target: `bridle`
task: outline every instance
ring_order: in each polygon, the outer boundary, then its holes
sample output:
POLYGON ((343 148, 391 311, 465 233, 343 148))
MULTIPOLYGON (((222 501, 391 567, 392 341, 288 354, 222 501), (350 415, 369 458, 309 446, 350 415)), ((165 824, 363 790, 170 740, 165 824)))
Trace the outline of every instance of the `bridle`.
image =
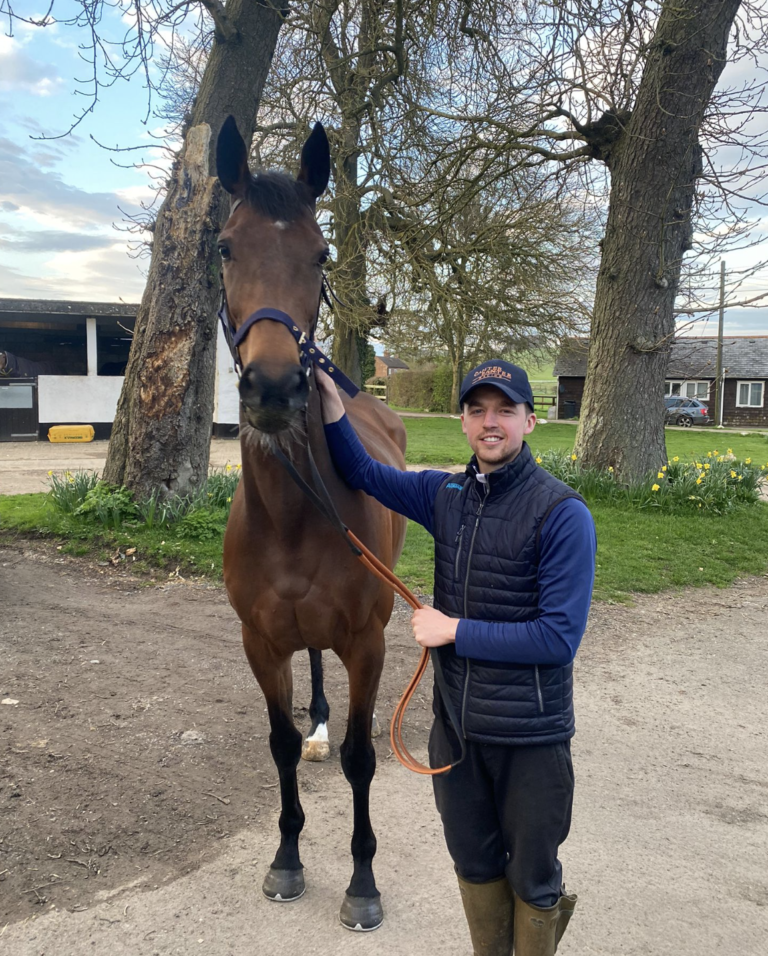
MULTIPOLYGON (((262 308, 252 313, 239 328, 235 329, 229 316, 223 279, 220 274, 220 300, 218 314, 238 374, 242 373, 243 367, 238 348, 254 324, 264 320, 279 322, 287 328, 297 343, 301 365, 308 377, 313 364, 318 365, 352 398, 361 390, 325 356, 313 340, 319 317, 320 303, 324 300, 333 311, 332 299, 344 306, 330 285, 324 271, 316 314, 309 335, 303 332, 288 314, 278 309, 262 308)), ((276 445, 272 452, 308 499, 342 536, 357 559, 372 573, 395 591, 415 610, 424 606, 399 578, 368 549, 342 521, 320 474, 308 442, 307 449, 312 484, 306 481, 283 451, 276 445)), ((444 703, 447 715, 459 742, 461 755, 450 764, 437 768, 426 767, 411 755, 402 739, 402 728, 405 712, 427 668, 430 657, 429 649, 423 648, 417 669, 394 711, 390 727, 390 743, 398 761, 408 769, 419 774, 432 776, 446 773, 463 761, 466 755, 466 745, 461 727, 452 704, 437 650, 431 655, 437 686, 444 703)), ((238 198, 230 210, 230 217, 243 200, 238 198)))

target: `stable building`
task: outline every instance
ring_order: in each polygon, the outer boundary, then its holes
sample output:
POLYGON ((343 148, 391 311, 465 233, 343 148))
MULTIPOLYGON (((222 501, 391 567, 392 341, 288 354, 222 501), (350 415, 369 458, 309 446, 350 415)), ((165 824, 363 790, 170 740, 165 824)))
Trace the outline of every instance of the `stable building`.
MULTIPOLYGON (((9 353, 20 360, 8 373, 0 373, 0 442, 45 439, 52 425, 93 425, 97 440, 109 437, 122 387, 139 304, 81 302, 0 298, 0 353, 9 353)), ((221 329, 217 326, 216 386, 212 427, 215 435, 234 438, 238 433, 239 403, 234 365, 221 329)))
MULTIPOLYGON (((723 387, 721 397, 722 424, 731 427, 768 427, 768 405, 766 391, 768 380, 768 336, 727 336, 723 338, 722 363, 723 387)), ((672 342, 665 385, 665 396, 682 396, 710 403, 710 416, 715 419, 714 403, 716 391, 717 337, 681 337, 672 342)), ((558 382, 558 418, 572 418, 580 415, 589 351, 589 339, 572 339, 563 344, 553 370, 558 382)))

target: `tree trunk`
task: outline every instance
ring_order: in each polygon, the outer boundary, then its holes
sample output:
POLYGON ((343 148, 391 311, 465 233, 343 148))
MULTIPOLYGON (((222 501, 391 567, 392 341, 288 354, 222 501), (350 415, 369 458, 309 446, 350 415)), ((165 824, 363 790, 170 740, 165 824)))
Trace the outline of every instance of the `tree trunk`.
POLYGON ((360 123, 355 119, 342 122, 341 139, 342 145, 336 165, 336 193, 334 207, 335 239, 339 263, 334 274, 340 298, 345 305, 335 305, 333 358, 335 362, 358 386, 362 386, 362 353, 367 341, 366 332, 362 320, 370 309, 366 291, 366 259, 362 236, 363 228, 358 174, 360 123))
POLYGON ((740 0, 664 0, 654 40, 651 44, 634 109, 618 141, 604 158, 612 177, 609 212, 597 285, 587 375, 575 451, 584 465, 605 468, 612 465, 624 480, 637 480, 666 461, 663 419, 663 387, 675 328, 673 312, 683 254, 691 247, 693 199, 696 181, 702 170, 698 136, 702 119, 725 62, 729 34, 740 0))
POLYGON ((207 477, 214 398, 217 301, 219 286, 216 239, 230 206, 215 176, 215 141, 226 115, 233 115, 247 143, 252 137, 258 106, 287 6, 284 0, 229 0, 209 57, 184 143, 174 164, 168 189, 156 222, 148 281, 137 317, 134 338, 112 432, 103 479, 127 487, 144 497, 157 488, 185 495, 207 477))

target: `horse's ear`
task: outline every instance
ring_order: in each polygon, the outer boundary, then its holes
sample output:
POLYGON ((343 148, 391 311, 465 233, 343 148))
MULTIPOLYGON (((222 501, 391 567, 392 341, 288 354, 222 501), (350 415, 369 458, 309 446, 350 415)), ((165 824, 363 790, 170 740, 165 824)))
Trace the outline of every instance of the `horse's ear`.
POLYGON ((225 120, 218 135, 216 153, 217 175, 224 189, 232 195, 240 196, 244 194, 251 180, 251 176, 248 166, 248 158, 246 146, 238 130, 235 119, 230 115, 225 120))
POLYGON ((300 170, 297 179, 306 184, 314 198, 317 199, 326 189, 330 176, 330 150, 327 136, 322 124, 317 122, 302 149, 300 170))

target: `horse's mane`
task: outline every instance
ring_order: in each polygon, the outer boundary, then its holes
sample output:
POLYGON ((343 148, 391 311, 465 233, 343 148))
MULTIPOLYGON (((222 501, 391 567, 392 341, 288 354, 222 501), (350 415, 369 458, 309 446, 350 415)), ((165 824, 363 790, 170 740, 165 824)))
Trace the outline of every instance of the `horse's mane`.
POLYGON ((252 178, 246 197, 246 202, 259 213, 272 219, 293 222, 306 212, 312 201, 311 193, 305 184, 286 174, 274 171, 258 171, 252 178))

